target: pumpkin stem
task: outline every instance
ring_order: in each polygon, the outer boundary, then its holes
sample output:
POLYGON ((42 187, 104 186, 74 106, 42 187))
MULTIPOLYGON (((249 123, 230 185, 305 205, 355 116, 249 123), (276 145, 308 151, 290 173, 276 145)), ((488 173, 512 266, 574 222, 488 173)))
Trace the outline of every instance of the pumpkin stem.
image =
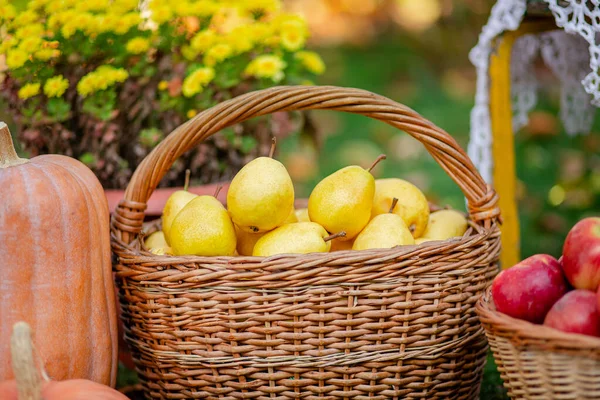
POLYGON ((12 366, 17 386, 19 400, 41 400, 42 382, 39 372, 35 365, 34 358, 34 351, 31 336, 31 328, 26 322, 16 322, 13 327, 13 332, 11 338, 11 346, 12 366))
POLYGON ((0 121, 0 169, 22 164, 27 162, 29 160, 18 157, 14 147, 13 141, 8 127, 4 122, 0 121))

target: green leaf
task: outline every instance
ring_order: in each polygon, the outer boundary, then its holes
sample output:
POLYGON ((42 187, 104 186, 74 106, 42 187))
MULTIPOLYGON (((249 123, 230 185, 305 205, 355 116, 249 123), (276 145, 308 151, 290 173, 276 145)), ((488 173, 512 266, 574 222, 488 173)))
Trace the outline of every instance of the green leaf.
POLYGON ((115 110, 116 94, 113 90, 107 90, 95 93, 91 96, 85 99, 83 103, 83 111, 104 121, 107 121, 111 119, 114 108, 115 110))
POLYGON ((60 98, 52 98, 48 100, 46 108, 48 113, 50 117, 56 121, 62 121, 66 120, 69 116, 71 109, 69 104, 64 99, 60 98))
POLYGON ((79 157, 79 161, 80 161, 89 167, 93 167, 97 161, 96 157, 93 153, 87 152, 86 152, 79 157))

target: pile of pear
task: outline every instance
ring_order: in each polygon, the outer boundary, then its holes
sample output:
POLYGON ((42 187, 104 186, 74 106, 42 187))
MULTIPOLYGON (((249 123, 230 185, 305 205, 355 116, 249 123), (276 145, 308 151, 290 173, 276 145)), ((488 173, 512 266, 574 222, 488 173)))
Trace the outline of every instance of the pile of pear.
POLYGON ((326 177, 315 186, 309 198, 307 208, 294 209, 295 197, 293 182, 284 165, 272 157, 273 147, 270 155, 254 159, 243 167, 231 181, 227 195, 227 208, 217 199, 218 191, 213 195, 197 195, 187 191, 188 175, 184 189, 174 192, 167 200, 161 217, 162 229, 147 236, 144 242, 145 248, 157 255, 238 256, 257 256, 266 257, 278 254, 305 254, 309 253, 390 248, 446 239, 463 236, 469 224, 462 213, 448 209, 431 212, 427 198, 420 189, 408 181, 398 178, 376 179, 370 172, 386 155, 382 155, 367 169, 354 165, 345 167, 326 177))

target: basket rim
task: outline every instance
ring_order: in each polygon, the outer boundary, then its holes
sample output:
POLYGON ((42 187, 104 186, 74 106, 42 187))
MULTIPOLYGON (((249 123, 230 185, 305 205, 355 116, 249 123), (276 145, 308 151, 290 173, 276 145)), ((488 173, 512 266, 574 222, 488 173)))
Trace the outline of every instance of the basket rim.
POLYGON ((378 263, 384 260, 393 259, 405 256, 417 249, 422 250, 421 256, 439 254, 442 249, 454 249, 462 247, 468 247, 474 242, 482 242, 494 239, 494 233, 500 230, 494 220, 489 230, 469 220, 469 228, 463 236, 442 240, 433 240, 419 244, 396 246, 392 248, 378 248, 362 250, 342 250, 334 252, 292 253, 278 254, 267 257, 259 256, 245 256, 241 255, 227 256, 167 255, 157 255, 143 248, 143 240, 148 233, 142 232, 132 243, 128 244, 119 239, 116 235, 112 235, 112 246, 118 248, 121 261, 125 261, 122 256, 126 253, 130 256, 136 256, 136 263, 147 263, 158 262, 163 267, 173 264, 179 265, 184 264, 210 264, 217 260, 229 265, 233 264, 256 263, 267 264, 271 262, 281 262, 299 260, 306 262, 350 257, 354 260, 361 260, 364 264, 378 263))
POLYGON ((491 293, 492 287, 490 286, 478 300, 475 306, 476 311, 488 335, 500 336, 509 339, 516 347, 534 346, 545 350, 560 351, 562 350, 570 352, 575 351, 579 352, 588 351, 593 351, 596 357, 600 357, 600 338, 582 334, 565 332, 559 330, 551 327, 515 318, 496 310, 491 293), (493 327, 493 332, 489 329, 493 327))

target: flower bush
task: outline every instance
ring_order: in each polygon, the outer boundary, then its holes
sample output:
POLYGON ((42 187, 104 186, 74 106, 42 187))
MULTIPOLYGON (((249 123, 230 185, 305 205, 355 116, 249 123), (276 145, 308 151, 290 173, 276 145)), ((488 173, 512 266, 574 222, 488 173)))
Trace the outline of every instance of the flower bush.
MULTIPOLYGON (((0 54, 5 56, 6 69, 2 85, 2 94, 11 110, 18 128, 20 142, 32 156, 41 153, 63 153, 78 158, 92 168, 106 188, 124 187, 138 163, 165 135, 200 111, 228 98, 253 90, 279 84, 301 84, 309 82, 324 71, 325 66, 318 54, 304 49, 309 32, 305 20, 298 16, 282 12, 279 0, 150 0, 138 5, 138 0, 30 0, 25 10, 17 11, 9 0, 0 0, 0 54)), ((271 134, 287 135, 297 126, 291 116, 275 115, 254 120, 226 130, 200 146, 177 163, 161 185, 182 183, 184 168, 191 168, 194 176, 204 182, 230 178, 246 161, 269 144, 271 134)))

